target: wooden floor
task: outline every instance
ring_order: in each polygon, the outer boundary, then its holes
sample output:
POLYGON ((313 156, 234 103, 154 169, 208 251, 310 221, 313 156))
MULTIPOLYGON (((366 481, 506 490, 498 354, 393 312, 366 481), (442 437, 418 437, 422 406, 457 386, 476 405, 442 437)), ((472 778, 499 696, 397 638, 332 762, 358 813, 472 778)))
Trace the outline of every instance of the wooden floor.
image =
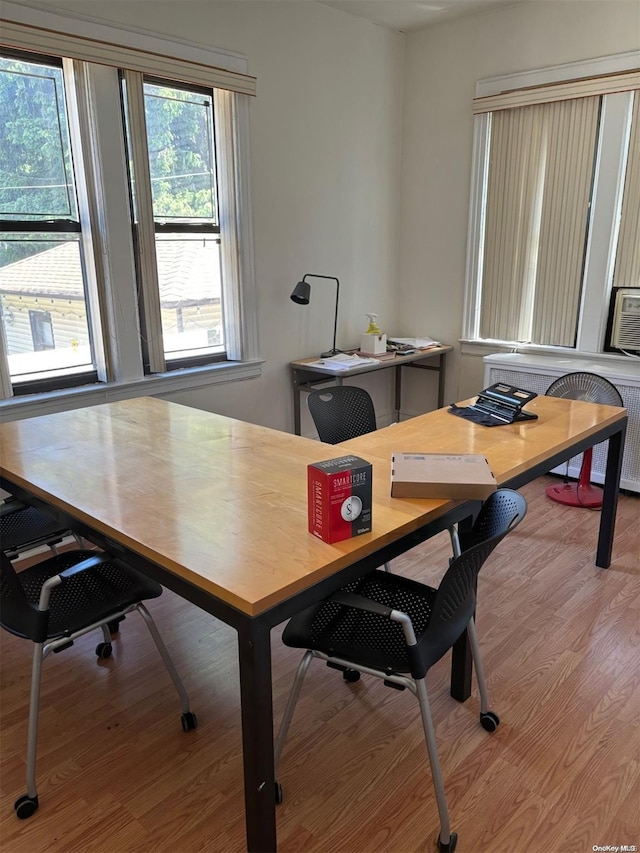
MULTIPOLYGON (((480 575, 478 630, 493 708, 503 721, 494 735, 479 726, 477 691, 462 705, 448 696, 448 659, 429 673, 429 687, 453 829, 459 833, 458 853, 586 853, 601 845, 640 845, 640 497, 621 498, 612 567, 606 571, 594 567, 598 512, 563 507, 545 499, 543 478, 523 489, 530 511, 518 530, 500 545, 480 575)), ((191 695, 200 726, 188 735, 181 731, 179 701, 142 622, 134 613, 124 623, 111 660, 98 662, 93 651, 99 636, 88 637, 45 661, 38 766, 40 808, 30 820, 17 820, 12 801, 24 792, 26 728, 31 645, 2 632, 0 836, 1 853, 144 853, 236 852, 245 847, 235 632, 168 592, 150 605, 191 695)), ((417 705, 412 695, 389 689, 373 678, 347 685, 337 673, 316 662, 309 672, 279 771, 286 799, 277 812, 280 850, 284 853, 370 852, 401 853, 432 849, 438 822, 417 705)), ((394 570, 436 583, 448 558, 448 541, 442 535, 394 563, 394 570)), ((299 654, 281 646, 279 629, 273 631, 274 714, 278 723, 299 654)))

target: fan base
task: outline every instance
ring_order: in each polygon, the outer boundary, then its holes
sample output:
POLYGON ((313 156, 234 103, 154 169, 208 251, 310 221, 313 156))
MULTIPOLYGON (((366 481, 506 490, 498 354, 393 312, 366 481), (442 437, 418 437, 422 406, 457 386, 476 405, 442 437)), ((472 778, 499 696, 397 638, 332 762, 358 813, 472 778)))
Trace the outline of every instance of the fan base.
POLYGON ((554 501, 568 506, 588 508, 592 509, 601 507, 603 502, 603 490, 599 487, 591 484, 585 485, 578 483, 569 483, 561 485, 555 485, 547 487, 546 493, 549 498, 554 501))

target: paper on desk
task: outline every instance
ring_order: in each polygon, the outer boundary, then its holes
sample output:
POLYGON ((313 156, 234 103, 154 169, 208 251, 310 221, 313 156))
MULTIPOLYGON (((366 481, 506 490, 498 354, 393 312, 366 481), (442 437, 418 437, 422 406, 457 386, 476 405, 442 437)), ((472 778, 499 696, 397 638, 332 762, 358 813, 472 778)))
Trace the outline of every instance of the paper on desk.
POLYGON ((440 342, 434 340, 428 337, 416 338, 395 337, 395 336, 389 340, 389 343, 408 345, 417 349, 423 349, 435 346, 441 346, 440 342))
POLYGON ((379 360, 375 358, 362 357, 355 355, 345 353, 341 353, 330 357, 322 358, 312 362, 306 363, 311 366, 316 366, 339 370, 345 370, 370 364, 378 364, 379 360))

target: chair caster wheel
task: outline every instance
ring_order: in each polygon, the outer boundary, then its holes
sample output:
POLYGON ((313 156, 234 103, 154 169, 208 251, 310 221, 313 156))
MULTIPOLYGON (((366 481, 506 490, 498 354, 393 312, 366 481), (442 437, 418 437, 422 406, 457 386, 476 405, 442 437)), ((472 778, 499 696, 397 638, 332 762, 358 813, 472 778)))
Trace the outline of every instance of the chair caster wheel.
POLYGON ((456 833, 450 833, 449 843, 445 844, 441 841, 438 835, 437 842, 437 846, 440 853, 454 853, 457 843, 458 838, 456 833))
POLYGON ((119 633, 120 627, 120 619, 118 619, 107 623, 107 626, 112 636, 113 635, 119 633))
POLYGON ((32 816, 37 809, 39 804, 37 796, 31 797, 28 795, 23 795, 16 800, 14 807, 16 814, 19 819, 26 819, 32 816))
POLYGON ((498 715, 491 711, 480 714, 480 722, 482 726, 486 731, 490 732, 494 732, 497 728, 500 723, 498 715))
POLYGON ((345 669, 343 672, 343 679, 350 683, 354 683, 360 680, 361 673, 359 671, 351 669, 345 669))
POLYGON ((95 653, 99 659, 106 659, 112 656, 112 647, 111 643, 105 642, 100 642, 96 647, 95 653))
POLYGON ((197 718, 194 712, 188 712, 182 714, 181 720, 183 731, 186 732, 197 729, 197 718))
POLYGON ((276 781, 275 784, 275 801, 276 805, 280 805, 283 801, 283 789, 280 783, 276 781))

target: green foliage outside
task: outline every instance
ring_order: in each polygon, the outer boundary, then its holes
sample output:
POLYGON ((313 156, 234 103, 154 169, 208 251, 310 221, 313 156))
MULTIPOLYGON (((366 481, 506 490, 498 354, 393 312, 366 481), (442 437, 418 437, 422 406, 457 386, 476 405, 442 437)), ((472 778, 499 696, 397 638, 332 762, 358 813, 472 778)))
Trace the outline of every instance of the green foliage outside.
MULTIPOLYGON (((64 92, 62 69, 0 56, 0 232, 0 267, 42 250, 42 231, 38 242, 30 241, 27 235, 3 233, 2 220, 21 220, 78 219, 64 92)), ((155 219, 217 223, 212 108, 211 96, 145 83, 145 104, 154 213, 155 219)))

